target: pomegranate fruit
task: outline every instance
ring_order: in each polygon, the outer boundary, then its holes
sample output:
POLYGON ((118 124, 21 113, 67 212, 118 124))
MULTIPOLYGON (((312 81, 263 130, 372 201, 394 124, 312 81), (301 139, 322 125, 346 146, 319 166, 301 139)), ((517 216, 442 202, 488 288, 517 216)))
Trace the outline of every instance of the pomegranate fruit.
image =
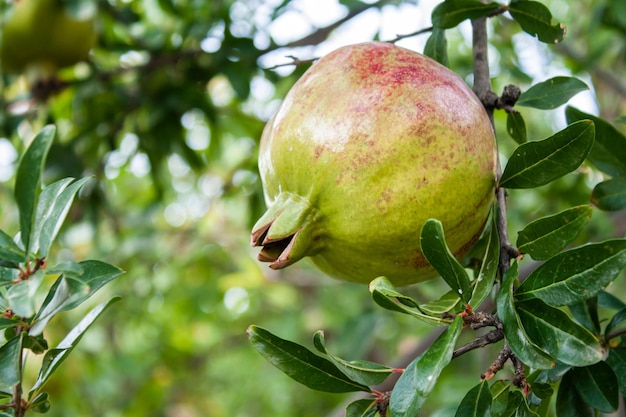
POLYGON ((263 246, 257 258, 275 269, 284 268, 307 256, 324 272, 338 279, 365 284, 379 276, 386 276, 397 286, 423 281, 437 275, 421 253, 419 232, 428 218, 440 219, 444 227, 448 246, 457 258, 466 253, 483 229, 494 195, 496 159, 496 145, 491 123, 480 101, 459 76, 428 57, 389 43, 369 42, 340 48, 317 61, 295 84, 286 96, 280 108, 267 124, 262 135, 258 162, 268 209, 252 229, 252 246, 263 246))

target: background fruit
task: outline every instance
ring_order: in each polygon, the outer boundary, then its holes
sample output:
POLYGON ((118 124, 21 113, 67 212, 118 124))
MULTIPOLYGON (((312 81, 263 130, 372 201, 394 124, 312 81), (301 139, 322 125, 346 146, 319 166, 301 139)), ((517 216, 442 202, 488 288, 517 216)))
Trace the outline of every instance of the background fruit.
POLYGON ((68 14, 62 0, 21 0, 16 3, 13 13, 2 30, 2 41, 0 58, 3 69, 10 72, 20 73, 34 71, 47 74, 53 73, 57 69, 72 65, 86 58, 96 39, 93 16, 79 20, 68 14))
POLYGON ((419 235, 423 224, 429 217, 442 220, 450 249, 458 256, 465 253, 481 232, 492 202, 495 180, 496 150, 493 129, 483 106, 461 78, 448 69, 423 55, 387 43, 371 42, 341 48, 319 60, 291 89, 277 113, 265 128, 260 149, 259 164, 268 210, 252 229, 252 244, 264 247, 258 257, 276 269, 283 268, 308 255, 323 272, 340 279, 368 284, 376 276, 384 275, 397 285, 411 284, 431 277, 435 274, 421 253, 419 235))

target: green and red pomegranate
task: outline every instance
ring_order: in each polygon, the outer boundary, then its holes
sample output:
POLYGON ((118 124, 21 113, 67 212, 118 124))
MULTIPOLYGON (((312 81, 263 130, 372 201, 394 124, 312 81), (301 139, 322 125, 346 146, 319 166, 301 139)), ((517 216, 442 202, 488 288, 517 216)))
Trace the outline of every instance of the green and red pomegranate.
POLYGON ((281 106, 265 127, 260 146, 259 167, 268 209, 253 228, 251 239, 253 246, 263 246, 257 258, 274 269, 282 269, 307 256, 322 271, 337 279, 366 284, 378 276, 386 276, 396 285, 412 284, 437 276, 421 252, 420 233, 426 219, 435 218, 442 222, 450 250, 458 257, 464 256, 481 233, 493 201, 497 152, 492 125, 480 101, 458 75, 428 57, 389 43, 369 42, 340 48, 317 61, 296 83, 286 96, 281 106))

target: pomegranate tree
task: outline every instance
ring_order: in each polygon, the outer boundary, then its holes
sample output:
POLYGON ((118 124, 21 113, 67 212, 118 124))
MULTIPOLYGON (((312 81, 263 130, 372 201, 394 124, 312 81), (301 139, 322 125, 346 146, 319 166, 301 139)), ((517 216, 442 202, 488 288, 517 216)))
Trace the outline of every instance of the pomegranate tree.
POLYGON ((275 269, 284 268, 305 257, 330 276, 347 281, 366 283, 383 274, 398 286, 422 281, 435 275, 420 249, 420 230, 427 219, 436 218, 442 222, 450 250, 459 258, 465 254, 481 233, 492 204, 495 184, 496 146, 491 123, 480 101, 460 77, 442 65, 423 55, 388 43, 368 42, 338 49, 317 61, 290 90, 281 106, 265 127, 260 146, 259 167, 268 209, 253 228, 251 239, 253 246, 263 246, 257 258, 275 269))

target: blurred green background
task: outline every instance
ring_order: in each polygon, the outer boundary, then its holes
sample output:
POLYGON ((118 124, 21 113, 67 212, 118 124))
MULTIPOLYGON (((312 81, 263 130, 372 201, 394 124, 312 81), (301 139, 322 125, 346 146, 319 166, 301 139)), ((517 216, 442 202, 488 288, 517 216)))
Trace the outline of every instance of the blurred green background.
MULTIPOLYGON (((88 60, 58 74, 65 84, 45 90, 45 99, 36 100, 24 75, 0 74, 0 228, 14 234, 19 224, 12 198, 13 174, 20 153, 36 131, 49 122, 58 126, 58 135, 47 163, 46 182, 66 176, 95 176, 74 207, 53 255, 57 260, 101 259, 123 268, 127 273, 100 292, 91 304, 117 294, 124 298, 92 327, 76 350, 50 382, 51 416, 277 417, 342 415, 341 407, 349 397, 313 392, 295 383, 265 361, 247 342, 245 330, 253 322, 281 336, 310 346, 313 332, 324 328, 330 349, 349 359, 365 358, 393 365, 414 354, 432 337, 434 328, 382 310, 371 301, 366 287, 332 281, 303 262, 277 273, 256 262, 256 250, 249 246, 249 227, 265 209, 256 166, 257 147, 262 128, 286 92, 308 65, 289 65, 295 58, 306 62, 341 45, 374 39, 389 40, 430 26, 430 14, 437 1, 281 0, 204 1, 200 0, 98 0, 98 41, 88 60)), ((556 75, 576 75, 589 84, 592 91, 577 96, 571 104, 612 121, 626 113, 626 7, 621 0, 544 1, 556 19, 568 26, 567 42, 552 47, 540 44, 504 15, 490 22, 490 61, 495 92, 510 83, 525 87, 556 75)), ((575 204, 588 204, 591 187, 602 179, 587 166, 575 174, 533 191, 510 192, 510 234, 529 221, 575 204)), ((488 349, 468 355, 447 371, 427 406, 426 415, 448 417, 494 356, 488 349)), ((467 22, 447 33, 450 67, 471 83, 471 28, 467 22)), ((547 112, 522 110, 531 139, 543 139, 565 124, 562 108, 547 112)), ((578 243, 626 234, 626 218, 595 211, 592 225, 578 243)), ((55 319, 46 336, 53 347, 90 306, 55 319)), ((406 291, 426 301, 445 291, 435 280, 406 291)), ((504 114, 498 114, 496 120, 503 158, 516 146, 507 134, 504 114)), ((421 52, 428 34, 403 39, 398 44, 421 52)), ((0 0, 0 22, 5 22, 12 10, 12 1, 0 0)), ((35 376, 41 357, 30 356, 27 371, 35 376)), ((70 6, 90 0, 67 0, 70 6)), ((624 131, 624 118, 616 125, 624 131)))

